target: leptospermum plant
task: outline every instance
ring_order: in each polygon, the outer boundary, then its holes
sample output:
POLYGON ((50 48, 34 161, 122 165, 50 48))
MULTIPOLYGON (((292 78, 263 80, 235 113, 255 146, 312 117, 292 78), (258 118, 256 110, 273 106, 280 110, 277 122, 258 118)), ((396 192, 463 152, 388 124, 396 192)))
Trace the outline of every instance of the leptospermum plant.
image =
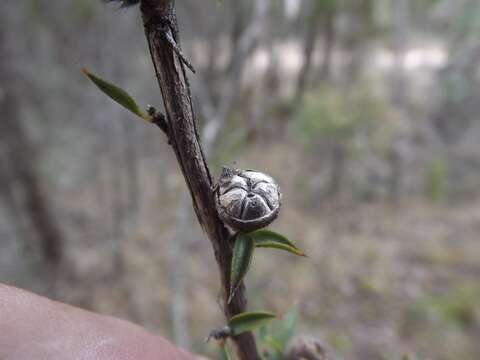
POLYGON ((196 72, 181 51, 174 0, 104 0, 120 3, 121 7, 129 7, 139 3, 145 28, 145 33, 167 114, 158 113, 151 105, 144 110, 125 90, 83 68, 82 71, 103 93, 141 119, 158 127, 164 132, 177 157, 178 162, 190 191, 198 220, 211 241, 219 269, 224 298, 226 322, 224 326, 210 332, 208 339, 213 338, 220 342, 224 358, 230 358, 224 346, 229 339, 236 347, 238 358, 242 360, 261 360, 252 331, 262 327, 261 342, 271 345, 273 337, 265 334, 266 324, 279 316, 268 311, 247 312, 245 291, 243 281, 250 268, 255 250, 259 248, 280 249, 299 256, 306 256, 295 244, 286 237, 271 230, 263 229, 277 219, 281 203, 281 192, 276 182, 269 176, 259 171, 234 169, 225 167, 217 184, 213 181, 197 135, 195 113, 193 109, 186 68, 196 72))

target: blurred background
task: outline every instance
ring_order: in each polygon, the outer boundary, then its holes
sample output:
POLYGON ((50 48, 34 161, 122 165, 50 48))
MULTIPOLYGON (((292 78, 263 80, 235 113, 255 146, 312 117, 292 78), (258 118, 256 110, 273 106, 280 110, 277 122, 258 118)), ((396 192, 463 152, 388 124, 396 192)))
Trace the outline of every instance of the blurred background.
MULTIPOLYGON (((260 169, 279 181, 285 199, 280 217, 272 227, 294 239, 311 257, 303 259, 281 252, 259 250, 247 280, 250 309, 266 309, 283 313, 296 306, 299 316, 298 333, 321 337, 344 359, 399 359, 406 353, 413 359, 478 359, 480 355, 480 111, 480 1, 469 0, 177 0, 183 49, 199 73, 190 76, 203 144, 216 177, 223 165, 260 169)), ((212 356, 216 345, 202 343, 209 330, 224 323, 219 304, 219 280, 211 246, 196 222, 176 160, 161 131, 138 120, 100 93, 80 72, 82 65, 128 90, 142 104, 162 104, 145 41, 138 8, 119 10, 98 0, 19 0, 1 2, 0 24, 0 281, 106 314, 129 319, 171 339, 182 346, 212 356)))

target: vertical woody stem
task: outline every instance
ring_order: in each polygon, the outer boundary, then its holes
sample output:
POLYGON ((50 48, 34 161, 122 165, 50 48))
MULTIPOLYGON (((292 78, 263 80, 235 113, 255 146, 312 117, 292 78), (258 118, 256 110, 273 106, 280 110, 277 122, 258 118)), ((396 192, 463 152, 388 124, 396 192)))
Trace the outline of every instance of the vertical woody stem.
MULTIPOLYGON (((227 319, 246 310, 245 288, 242 283, 230 305, 227 301, 230 284, 230 267, 232 256, 232 246, 229 233, 217 215, 213 190, 213 182, 199 139, 188 80, 186 76, 185 67, 181 60, 175 52, 168 40, 170 35, 180 47, 174 0, 141 0, 141 10, 145 28, 145 32, 157 78, 163 98, 169 130, 169 140, 173 148, 190 192, 197 217, 203 229, 208 236, 212 244, 219 269, 224 301, 224 312, 227 319)), ((236 346, 240 360, 260 360, 253 333, 247 332, 232 339, 236 346)))

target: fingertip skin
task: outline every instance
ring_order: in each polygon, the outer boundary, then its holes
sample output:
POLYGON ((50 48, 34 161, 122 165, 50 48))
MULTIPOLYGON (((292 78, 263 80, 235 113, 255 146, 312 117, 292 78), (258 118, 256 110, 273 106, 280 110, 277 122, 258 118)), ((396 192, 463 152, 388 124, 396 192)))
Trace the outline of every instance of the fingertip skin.
POLYGON ((0 360, 7 360, 126 360, 201 360, 183 350, 177 348, 163 338, 151 334, 140 327, 118 319, 101 315, 50 300, 19 289, 0 284, 0 360))

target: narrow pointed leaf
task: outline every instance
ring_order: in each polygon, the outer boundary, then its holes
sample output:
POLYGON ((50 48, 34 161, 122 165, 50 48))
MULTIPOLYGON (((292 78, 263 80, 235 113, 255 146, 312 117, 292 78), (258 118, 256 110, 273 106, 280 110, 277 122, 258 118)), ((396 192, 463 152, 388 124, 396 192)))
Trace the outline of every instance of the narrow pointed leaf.
POLYGON ((287 251, 296 255, 306 257, 306 254, 301 250, 292 242, 282 235, 272 231, 268 230, 259 230, 248 234, 252 237, 255 243, 255 247, 264 248, 273 248, 287 251))
POLYGON ((226 346, 226 344, 224 344, 220 346, 220 360, 232 360, 232 359, 226 346))
POLYGON ((229 320, 228 325, 232 332, 234 336, 248 331, 252 331, 260 327, 265 325, 273 319, 277 318, 276 314, 269 312, 247 312, 236 315, 229 320))
POLYGON ((281 330, 281 338, 282 343, 286 344, 294 335, 295 333, 298 321, 298 311, 297 307, 293 307, 283 318, 281 330))
POLYGON ((116 102, 121 105, 125 108, 141 118, 147 121, 152 121, 151 116, 144 111, 139 107, 135 101, 126 91, 119 87, 95 75, 87 70, 88 69, 83 68, 82 71, 100 90, 116 102))
POLYGON ((230 303, 233 298, 238 287, 247 273, 249 269, 252 259, 255 247, 253 239, 247 234, 239 233, 236 237, 234 246, 231 266, 230 283, 230 292, 228 302, 230 303))
POLYGON ((288 344, 295 334, 297 321, 298 317, 298 312, 296 308, 294 308, 287 313, 288 314, 283 315, 280 322, 273 327, 271 327, 270 334, 271 338, 266 340, 268 344, 280 355, 284 353, 286 345, 288 344))
POLYGON ((279 342, 278 339, 277 339, 270 335, 268 335, 264 341, 265 345, 269 346, 275 353, 278 358, 282 358, 282 354, 284 353, 284 345, 279 342))

